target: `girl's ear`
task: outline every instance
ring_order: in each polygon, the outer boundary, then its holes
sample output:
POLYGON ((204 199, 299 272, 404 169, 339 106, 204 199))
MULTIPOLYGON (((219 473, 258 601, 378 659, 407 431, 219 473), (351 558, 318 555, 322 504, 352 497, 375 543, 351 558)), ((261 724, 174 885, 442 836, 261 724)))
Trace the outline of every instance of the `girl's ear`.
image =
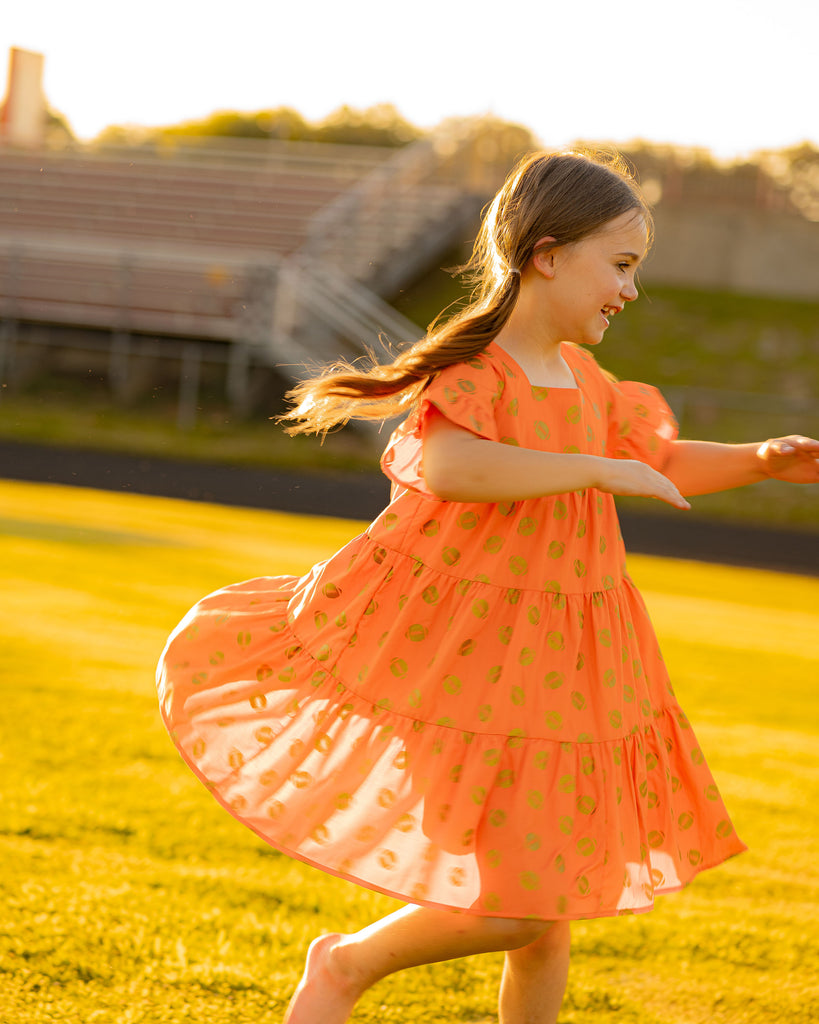
POLYGON ((556 239, 550 236, 546 236, 538 241, 534 248, 532 259, 532 266, 540 274, 548 279, 554 278, 555 268, 555 247, 556 239))

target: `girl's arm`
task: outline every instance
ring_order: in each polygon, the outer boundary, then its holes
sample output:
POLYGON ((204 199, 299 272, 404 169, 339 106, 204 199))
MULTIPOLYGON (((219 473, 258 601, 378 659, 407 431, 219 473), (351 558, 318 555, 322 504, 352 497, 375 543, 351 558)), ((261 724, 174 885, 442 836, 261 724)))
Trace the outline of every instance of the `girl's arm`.
POLYGON ((819 483, 819 442, 797 434, 760 443, 732 445, 709 442, 684 440, 673 442, 670 455, 663 468, 663 472, 677 487, 682 494, 694 495, 726 490, 750 484, 771 477, 798 483, 819 483))
POLYGON ((690 507, 672 482, 644 463, 632 460, 618 460, 583 454, 546 453, 480 438, 450 421, 434 408, 429 414, 424 433, 422 472, 427 485, 436 496, 448 501, 485 502, 511 501, 564 493, 591 487, 617 494, 655 497, 681 508, 690 507))

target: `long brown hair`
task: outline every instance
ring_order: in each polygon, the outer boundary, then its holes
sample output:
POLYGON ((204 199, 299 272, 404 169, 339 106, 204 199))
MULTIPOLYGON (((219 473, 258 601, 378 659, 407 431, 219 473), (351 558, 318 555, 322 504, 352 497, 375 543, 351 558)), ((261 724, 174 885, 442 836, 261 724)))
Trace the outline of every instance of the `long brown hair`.
POLYGON ((651 213, 633 175, 618 157, 572 152, 558 154, 533 153, 518 163, 488 208, 469 262, 462 269, 476 286, 470 303, 452 316, 435 319, 424 337, 385 365, 374 362, 369 370, 359 370, 348 364, 336 364, 317 377, 298 384, 287 396, 296 406, 281 418, 288 434, 324 433, 352 418, 385 419, 406 411, 419 397, 431 376, 446 366, 464 361, 484 350, 505 324, 518 300, 520 274, 541 238, 552 237, 556 246, 575 243, 601 229, 609 221, 631 210, 642 215, 651 234, 651 213))

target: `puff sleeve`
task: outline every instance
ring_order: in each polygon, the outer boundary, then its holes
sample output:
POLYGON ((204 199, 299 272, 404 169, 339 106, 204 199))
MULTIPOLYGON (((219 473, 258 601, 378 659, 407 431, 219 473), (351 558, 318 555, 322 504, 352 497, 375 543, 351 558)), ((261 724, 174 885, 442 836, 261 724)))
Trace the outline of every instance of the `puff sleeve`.
POLYGON ((500 440, 494 412, 495 405, 503 394, 504 384, 496 369, 487 357, 479 355, 466 362, 452 365, 439 372, 431 381, 423 393, 417 406, 404 422, 394 431, 381 458, 381 469, 396 487, 410 488, 429 497, 435 497, 424 481, 422 460, 424 430, 430 411, 433 407, 455 424, 485 439, 500 440))
POLYGON ((634 459, 644 462, 661 472, 670 453, 670 447, 678 433, 677 422, 670 408, 659 391, 650 385, 628 381, 614 381, 610 385, 606 455, 611 458, 634 459))

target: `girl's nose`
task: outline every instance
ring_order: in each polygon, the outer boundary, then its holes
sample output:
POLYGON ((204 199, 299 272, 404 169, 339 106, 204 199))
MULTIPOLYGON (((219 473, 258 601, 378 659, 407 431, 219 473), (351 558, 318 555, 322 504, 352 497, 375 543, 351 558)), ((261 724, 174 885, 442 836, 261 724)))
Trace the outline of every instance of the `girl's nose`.
POLYGON ((623 287, 621 291, 621 295, 625 301, 635 301, 638 297, 639 293, 635 284, 633 281, 628 281, 623 287))

